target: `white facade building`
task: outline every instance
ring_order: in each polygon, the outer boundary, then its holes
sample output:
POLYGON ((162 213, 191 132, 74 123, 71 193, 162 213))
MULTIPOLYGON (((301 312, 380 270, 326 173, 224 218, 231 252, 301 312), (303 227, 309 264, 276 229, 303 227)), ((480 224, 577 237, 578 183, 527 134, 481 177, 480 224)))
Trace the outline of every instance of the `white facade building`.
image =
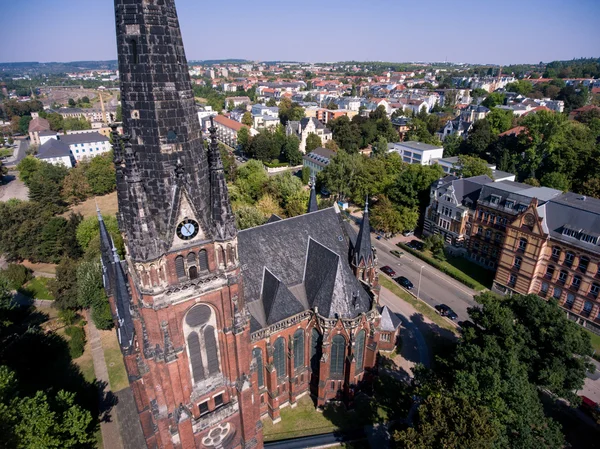
POLYGON ((392 148, 387 151, 394 151, 398 153, 404 162, 412 164, 431 165, 435 159, 441 159, 443 155, 443 147, 436 146, 414 141, 409 141, 405 142, 399 142, 391 144, 392 148))

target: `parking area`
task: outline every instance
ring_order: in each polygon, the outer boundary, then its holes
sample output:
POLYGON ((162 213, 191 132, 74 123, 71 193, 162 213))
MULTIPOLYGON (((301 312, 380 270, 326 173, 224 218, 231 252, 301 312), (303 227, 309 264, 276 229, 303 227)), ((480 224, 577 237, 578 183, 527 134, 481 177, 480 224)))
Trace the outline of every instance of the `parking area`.
POLYGON ((16 172, 9 172, 9 174, 3 178, 3 182, 0 186, 0 201, 5 202, 11 199, 28 200, 28 194, 29 192, 27 186, 23 182, 18 179, 16 172))

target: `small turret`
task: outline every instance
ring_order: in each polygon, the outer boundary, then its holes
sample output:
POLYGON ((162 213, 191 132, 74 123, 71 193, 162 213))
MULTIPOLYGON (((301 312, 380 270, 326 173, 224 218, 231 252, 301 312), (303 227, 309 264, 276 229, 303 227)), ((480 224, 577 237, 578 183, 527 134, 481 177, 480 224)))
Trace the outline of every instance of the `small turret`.
POLYGON ((318 211, 318 206, 315 187, 316 183, 316 179, 312 176, 311 183, 311 189, 309 202, 308 209, 308 213, 314 212, 318 211))
POLYGON ((363 218, 355 244, 352 250, 351 264, 353 268, 356 277, 370 285, 374 285, 376 281, 375 258, 373 247, 371 243, 369 214, 368 209, 368 198, 367 196, 363 218))

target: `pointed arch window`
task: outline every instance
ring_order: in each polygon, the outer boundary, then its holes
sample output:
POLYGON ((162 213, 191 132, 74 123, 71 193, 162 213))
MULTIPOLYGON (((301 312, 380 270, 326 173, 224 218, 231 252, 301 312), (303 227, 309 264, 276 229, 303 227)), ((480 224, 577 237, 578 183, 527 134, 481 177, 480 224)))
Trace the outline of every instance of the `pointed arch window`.
POLYGON ((198 276, 198 271, 196 259, 196 255, 193 251, 187 255, 188 274, 190 279, 196 279, 198 276))
POLYGON ((208 306, 203 304, 199 304, 191 308, 186 315, 184 319, 184 331, 186 338, 187 348, 191 373, 194 384, 220 374, 221 374, 218 343, 215 329, 217 324, 215 312, 208 306))
POLYGON ((339 376, 343 375, 344 371, 345 347, 345 341, 344 337, 340 335, 336 335, 332 340, 331 351, 331 355, 330 372, 331 376, 339 376))
POLYGON ((199 269, 201 272, 208 271, 208 260, 207 251, 203 249, 199 251, 198 256, 198 261, 199 269))
POLYGON ((320 363, 322 355, 322 337, 317 329, 313 328, 311 332, 311 348, 310 361, 311 371, 314 373, 318 373, 320 368, 320 363))
POLYGON ((273 363, 277 373, 277 377, 281 378, 286 376, 285 361, 285 341, 283 337, 279 337, 275 342, 273 355, 274 359, 274 363, 273 363))
POLYGON ((175 263, 176 273, 178 278, 181 279, 186 277, 184 264, 184 260, 183 256, 177 256, 175 259, 175 263))
POLYGON ((364 357, 364 348, 365 344, 366 334, 365 330, 360 330, 356 337, 355 344, 355 361, 356 373, 360 373, 363 369, 364 365, 363 361, 364 357))
POLYGON ((294 368, 297 369, 305 366, 304 357, 304 332, 301 328, 295 332, 293 336, 294 360, 294 368))
POLYGON ((264 387, 264 368, 263 363, 262 350, 259 348, 254 348, 253 351, 253 358, 255 359, 256 363, 257 375, 257 379, 259 388, 264 387))

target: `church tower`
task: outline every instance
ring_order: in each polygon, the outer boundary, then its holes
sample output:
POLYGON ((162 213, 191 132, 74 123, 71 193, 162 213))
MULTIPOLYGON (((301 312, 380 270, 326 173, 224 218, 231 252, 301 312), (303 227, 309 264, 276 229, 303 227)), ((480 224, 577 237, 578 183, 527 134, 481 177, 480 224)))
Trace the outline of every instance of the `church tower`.
POLYGON ((372 291, 377 292, 378 280, 376 266, 376 252, 371 243, 370 232, 371 234, 368 206, 368 198, 367 196, 363 218, 355 244, 351 252, 351 260, 350 262, 356 277, 370 287, 372 291))
POLYGON ((251 355, 249 317, 242 293, 235 221, 230 207, 223 168, 213 127, 209 149, 204 147, 178 21, 174 0, 115 0, 115 12, 124 135, 112 134, 119 206, 119 222, 126 246, 126 260, 123 264, 129 286, 129 299, 117 294, 110 295, 118 317, 119 336, 126 366, 148 448, 239 448, 262 447, 262 435, 257 398, 253 395, 250 378, 251 355))

